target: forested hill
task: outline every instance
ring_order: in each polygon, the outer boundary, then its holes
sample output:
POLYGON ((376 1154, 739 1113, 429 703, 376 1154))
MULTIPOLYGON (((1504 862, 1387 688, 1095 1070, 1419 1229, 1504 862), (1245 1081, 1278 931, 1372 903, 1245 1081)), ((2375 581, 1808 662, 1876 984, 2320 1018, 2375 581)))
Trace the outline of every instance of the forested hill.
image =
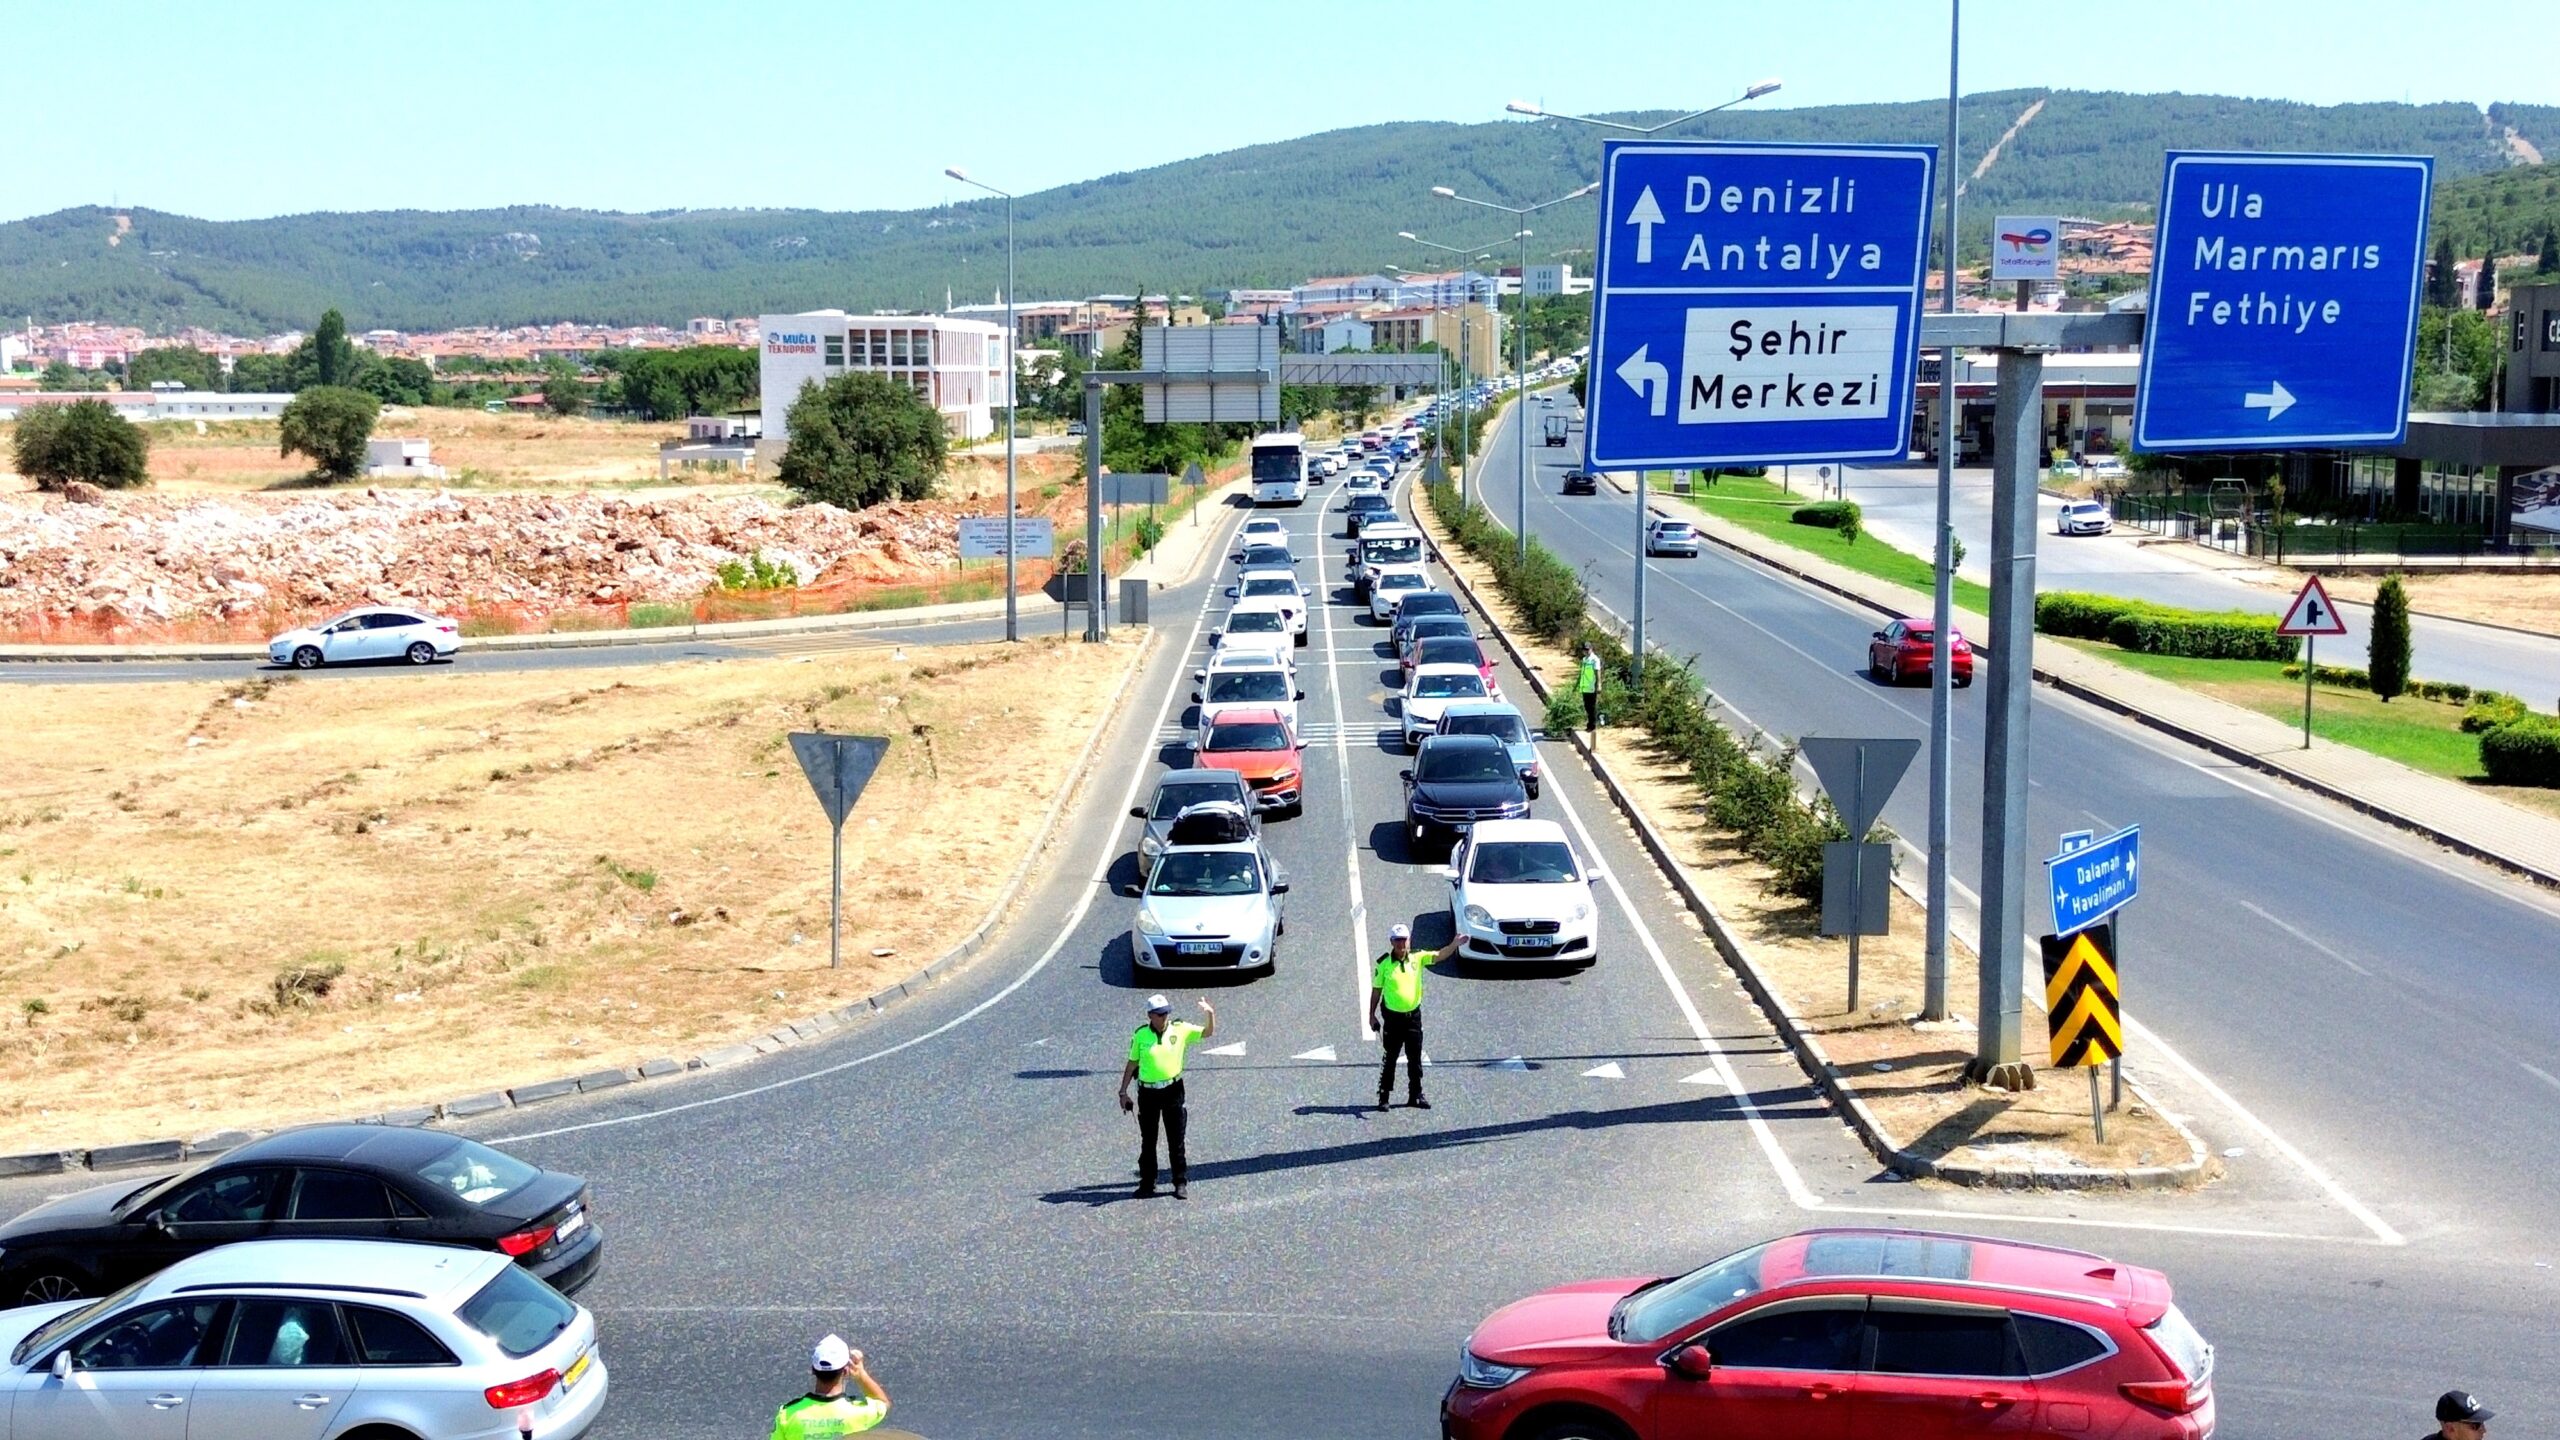
MULTIPOLYGON (((575 320, 632 324, 818 307, 913 308, 993 295, 1003 276, 1002 210, 994 201, 938 209, 841 213, 777 210, 613 214, 529 206, 481 211, 324 213, 220 224, 146 210, 76 209, 0 226, 0 315, 50 322, 87 318, 164 329, 189 324, 252 334, 297 327, 334 304, 357 330, 575 320)), ((1196 293, 1432 259, 1395 237, 1407 229, 1459 243, 1504 232, 1484 214, 1429 197, 1432 185, 1524 203, 1563 193, 1596 174, 1598 132, 1547 121, 1402 123, 1343 130, 1112 175, 1023 197, 1017 204, 1021 290, 1026 298, 1168 288, 1196 293)), ((1998 153, 1967 188, 1964 244, 1978 252, 1995 210, 2116 217, 2148 214, 2166 147, 2432 153, 2444 180, 2503 169, 2534 147, 2560 158, 2560 112, 2546 107, 2372 104, 2325 107, 2223 97, 2024 90, 1967 98, 1961 164, 1970 176, 1996 142, 1998 153)), ((1921 103, 1729 112, 1686 126, 1687 133, 1737 139, 1932 142, 1943 139, 1943 106, 1921 103)), ((1578 205, 1540 226, 1532 258, 1588 259, 1592 214, 1578 205)))

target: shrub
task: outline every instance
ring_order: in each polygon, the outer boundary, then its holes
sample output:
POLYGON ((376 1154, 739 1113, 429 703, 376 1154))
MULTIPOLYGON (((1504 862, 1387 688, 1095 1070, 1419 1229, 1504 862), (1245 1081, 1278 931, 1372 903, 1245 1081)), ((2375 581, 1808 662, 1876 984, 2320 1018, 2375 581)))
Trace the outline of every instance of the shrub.
POLYGON ((2068 638, 2099 640, 2107 639, 2107 627, 2117 616, 2137 607, 2138 603, 2118 597, 2085 592, 2053 591, 2036 596, 2034 620, 2036 632, 2068 638))
POLYGON ((1150 552, 1162 541, 1166 528, 1154 514, 1140 516, 1133 527, 1137 551, 1142 554, 1150 552))
POLYGON ((111 490, 144 485, 150 437, 101 400, 78 400, 66 404, 35 407, 21 413, 14 431, 14 468, 44 491, 59 491, 74 482, 84 482, 111 490))
POLYGON ((2106 638, 2117 647, 2144 653, 2211 659, 2293 660, 2300 644, 2296 638, 2277 634, 2278 617, 2232 612, 2222 614, 2176 610, 2166 607, 2142 607, 2114 618, 2108 625, 2106 638))
POLYGON ((288 967, 278 972, 271 980, 272 1006, 277 1009, 306 1007, 329 995, 335 983, 346 971, 346 965, 338 960, 317 964, 307 963, 288 967))
POLYGON ((2480 757, 2487 779, 2494 784, 2560 788, 2560 720, 2534 715, 2494 726, 2480 733, 2480 757))
POLYGON ((1586 716, 1580 697, 1569 684, 1551 688, 1541 723, 1545 731, 1551 735, 1561 736, 1582 728, 1586 723, 1586 716))
POLYGON ((2525 720, 2532 714, 2520 699, 2500 692, 2483 691, 2473 698, 2460 723, 2461 732, 2479 734, 2500 726, 2525 720))
POLYGON ((2374 606, 2369 642, 2369 689, 2386 703, 2407 690, 2413 649, 2406 592, 2398 575, 2386 576, 2379 586, 2374 606))
POLYGON ((1857 503, 1843 500, 1829 500, 1809 503, 1795 508, 1790 515, 1791 523, 1826 529, 1839 529, 1845 519, 1856 518, 1862 521, 1862 509, 1857 503))
POLYGON ((793 588, 802 583, 795 567, 787 561, 769 559, 760 551, 742 560, 724 561, 715 568, 715 583, 718 590, 730 592, 766 591, 793 588))

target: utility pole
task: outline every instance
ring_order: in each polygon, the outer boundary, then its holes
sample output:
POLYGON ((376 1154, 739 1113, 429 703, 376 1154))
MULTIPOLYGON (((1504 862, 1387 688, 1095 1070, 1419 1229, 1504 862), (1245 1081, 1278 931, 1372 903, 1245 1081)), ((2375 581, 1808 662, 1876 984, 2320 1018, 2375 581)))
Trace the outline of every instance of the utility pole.
MULTIPOLYGON (((1934 1022, 1947 1019, 1951 885, 1952 725, 1951 657, 1953 556, 1952 491, 1957 407, 1955 346, 1939 348, 1936 531, 1931 684, 1927 845, 1928 905, 1925 918, 1924 977, 1921 1019, 1934 1022)), ((1960 52, 1960 0, 1950 0, 1950 53, 1946 148, 1942 167, 1946 188, 1945 263, 1940 311, 1951 316, 1956 308, 1957 219, 1960 196, 1958 63, 1960 52)))

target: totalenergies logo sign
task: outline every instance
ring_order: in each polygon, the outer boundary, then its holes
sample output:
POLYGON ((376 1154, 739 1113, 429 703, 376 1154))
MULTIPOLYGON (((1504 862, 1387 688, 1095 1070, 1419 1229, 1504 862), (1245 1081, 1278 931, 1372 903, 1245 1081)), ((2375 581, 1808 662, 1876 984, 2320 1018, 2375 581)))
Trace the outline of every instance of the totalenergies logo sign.
POLYGON ((765 348, 766 354, 798 354, 815 355, 818 350, 818 338, 815 334, 803 333, 784 333, 766 337, 765 348))
POLYGON ((2057 216, 2000 216, 1995 219, 1992 234, 1992 280, 2050 280, 2059 278, 2059 244, 2063 222, 2057 216))

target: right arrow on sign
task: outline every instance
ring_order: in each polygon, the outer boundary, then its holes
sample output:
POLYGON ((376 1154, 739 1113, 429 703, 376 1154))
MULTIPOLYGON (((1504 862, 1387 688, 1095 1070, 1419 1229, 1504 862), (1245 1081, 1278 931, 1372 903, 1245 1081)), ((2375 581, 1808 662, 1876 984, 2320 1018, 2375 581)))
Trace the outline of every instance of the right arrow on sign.
POLYGON ((1640 264, 1650 263, 1652 258, 1652 239, 1653 227, 1665 221, 1667 217, 1659 205, 1652 189, 1648 184, 1641 192, 1630 210, 1625 223, 1636 226, 1639 232, 1635 259, 1640 264))
POLYGON ((1649 343, 1638 347, 1617 369, 1617 375, 1635 389, 1639 396, 1647 398, 1652 416, 1660 417, 1666 414, 1671 381, 1667 365, 1649 359, 1649 343))
POLYGON ((2244 393, 2243 408, 2263 408, 2267 412, 2263 418, 2272 421, 2294 405, 2296 398, 2280 382, 2273 382, 2267 391, 2249 391, 2244 393))

